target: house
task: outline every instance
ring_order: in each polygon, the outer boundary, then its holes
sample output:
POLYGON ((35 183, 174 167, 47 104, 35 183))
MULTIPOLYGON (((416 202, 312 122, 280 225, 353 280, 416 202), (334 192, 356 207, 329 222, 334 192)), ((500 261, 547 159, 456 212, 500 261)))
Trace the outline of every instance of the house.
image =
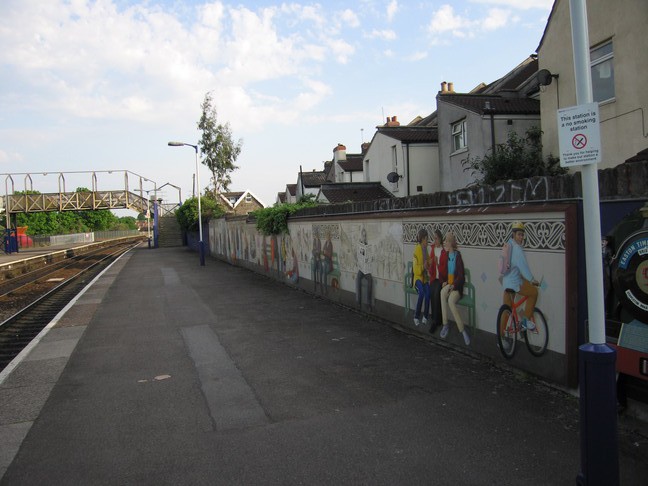
POLYGON ((538 69, 538 61, 534 56, 530 56, 503 77, 488 85, 481 84, 467 94, 454 92, 453 83, 441 82, 441 90, 437 95, 438 151, 439 164, 438 177, 440 183, 436 190, 451 191, 465 187, 475 182, 474 177, 469 171, 465 171, 464 161, 477 157, 482 158, 494 150, 495 146, 506 142, 509 132, 514 131, 522 138, 529 128, 540 125, 540 103, 537 98, 538 86, 536 74, 538 69))
POLYGON ((317 171, 313 169, 312 172, 299 172, 296 187, 296 201, 300 201, 301 196, 311 194, 316 197, 322 184, 327 182, 326 178, 327 176, 327 171, 317 171))
POLYGON ((228 213, 238 215, 245 215, 255 210, 264 208, 264 204, 251 191, 247 190, 242 192, 223 192, 219 194, 220 199, 228 213))
POLYGON ((321 186, 315 201, 321 203, 339 203, 363 201, 395 197, 378 182, 341 182, 337 183, 326 183, 321 186))
POLYGON ((423 118, 419 117, 407 125, 401 125, 396 116, 388 117, 385 125, 376 127, 376 131, 363 157, 363 172, 365 181, 379 182, 391 193, 395 196, 400 197, 421 193, 428 193, 438 191, 440 187, 439 175, 438 140, 438 134, 436 124, 436 114, 423 118))
POLYGON ((340 143, 333 150, 334 155, 331 163, 326 164, 326 171, 328 168, 327 181, 336 182, 364 182, 363 165, 363 159, 365 151, 369 144, 362 144, 363 152, 359 154, 351 154, 347 153, 346 146, 340 143))
MULTIPOLYGON (((648 71, 647 67, 648 37, 645 30, 648 23, 648 3, 644 0, 588 0, 587 7, 593 98, 599 105, 602 158, 599 168, 614 167, 648 147, 648 71)), ((577 104, 576 95, 569 0, 555 0, 543 36, 537 49, 542 85, 540 93, 544 154, 559 155, 557 110, 577 104)))
POLYGON ((286 201, 284 202, 291 203, 295 203, 297 202, 297 198, 296 194, 297 184, 288 184, 287 183, 285 192, 286 196, 286 201))
POLYGON ((296 184, 287 184, 284 192, 278 192, 275 204, 294 203, 297 201, 296 194, 296 184))

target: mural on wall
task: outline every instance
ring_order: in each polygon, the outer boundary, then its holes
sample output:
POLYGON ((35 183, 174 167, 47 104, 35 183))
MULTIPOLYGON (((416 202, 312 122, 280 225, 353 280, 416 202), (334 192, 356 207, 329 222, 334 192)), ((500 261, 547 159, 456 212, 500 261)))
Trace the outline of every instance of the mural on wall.
MULTIPOLYGON (((406 254, 413 254, 419 232, 424 229, 429 235, 439 230, 444 236, 449 232, 455 235, 464 265, 464 282, 463 295, 456 303, 460 318, 467 325, 469 337, 474 337, 476 328, 496 335, 498 311, 503 304, 511 304, 511 295, 506 293, 500 279, 498 265, 503 245, 512 238, 512 220, 473 219, 441 219, 434 221, 417 221, 403 222, 403 242, 406 254)), ((549 309, 543 316, 550 324, 564 326, 565 264, 565 218, 561 215, 554 217, 529 217, 524 222, 523 254, 530 272, 525 271, 529 284, 537 293, 535 306, 549 309), (533 280, 537 280, 538 287, 532 286, 533 280)), ((409 316, 410 307, 409 296, 419 296, 413 286, 412 258, 405 265, 408 274, 405 280, 405 313, 409 316)), ((565 352, 564 329, 555 329, 549 336, 551 340, 543 347, 560 352, 565 352)), ((542 320, 539 328, 527 334, 535 341, 533 351, 540 350, 543 346, 541 332, 542 320)), ((406 319, 416 326, 415 309, 411 309, 414 314, 406 319)), ((450 311, 449 320, 458 323, 450 311)), ((529 297, 517 295, 517 301, 529 297)), ((519 308, 520 313, 524 311, 524 302, 519 308)), ((419 326, 423 327, 423 322, 419 319, 419 326)), ((464 337, 465 344, 470 341, 464 337)), ((432 324, 429 329, 434 331, 432 324)))
POLYGON ((361 308, 373 309, 375 302, 375 284, 377 280, 401 282, 403 277, 402 238, 402 225, 398 222, 382 222, 378 223, 346 223, 341 225, 339 263, 342 271, 351 273, 356 297, 356 304, 361 308))
POLYGON ((259 234, 254 225, 243 221, 217 221, 209 228, 215 253, 237 264, 247 264, 258 271, 318 293, 340 302, 375 314, 421 332, 428 332, 462 346, 468 345, 485 354, 513 358, 516 345, 528 348, 530 357, 518 356, 516 362, 553 379, 563 380, 573 336, 571 315, 567 310, 566 212, 562 209, 526 213, 519 211, 494 215, 455 208, 428 218, 393 219, 297 220, 289 224, 290 233, 273 238, 259 234), (524 224, 524 237, 517 250, 511 251, 512 273, 502 276, 499 263, 504 244, 514 239, 512 224, 519 219, 524 224), (422 277, 422 284, 429 284, 429 305, 423 293, 420 311, 416 311, 419 298, 416 281, 422 277), (442 263, 440 246, 435 251, 433 242, 438 231, 447 241, 442 263), (420 245, 420 257, 416 255, 422 232, 429 235, 424 249, 420 245), (425 273, 414 270, 416 258, 425 273), (518 285, 512 282, 516 271, 520 280, 518 285), (505 288, 512 288, 516 294, 505 294, 505 288), (537 368, 527 360, 535 361, 539 355, 537 368), (510 308, 509 314, 501 314, 503 308, 510 308), (528 314, 534 307, 541 311, 528 314), (450 232, 456 239, 447 238, 450 232))
MULTIPOLYGON (((275 238, 259 234, 254 226, 243 221, 222 222, 213 235, 216 251, 232 261, 241 260, 257 265, 264 271, 296 284, 306 280, 310 290, 329 296, 341 290, 351 292, 358 308, 375 313, 377 301, 402 307, 404 311, 402 323, 425 332, 435 331, 433 324, 450 324, 443 336, 466 344, 477 336, 477 330, 491 334, 495 343, 497 315, 503 303, 512 304, 499 281, 498 263, 502 247, 512 236, 512 219, 496 219, 491 216, 462 215, 455 210, 431 220, 377 220, 330 222, 295 222, 290 224, 290 233, 275 238), (440 254, 436 258, 435 269, 429 268, 434 260, 432 248, 435 232, 455 234, 457 254, 461 257, 463 275, 452 275, 453 283, 448 283, 449 275, 441 273, 440 254), (415 249, 420 231, 425 230, 429 237, 426 246, 426 272, 430 289, 430 306, 426 316, 426 298, 424 294, 420 315, 416 310, 418 295, 413 267, 415 249), (432 274, 439 278, 438 285, 451 285, 442 298, 441 287, 432 292, 432 274), (446 313, 433 319, 434 307, 445 300, 446 313)), ((565 326, 565 239, 564 213, 556 212, 539 215, 518 213, 516 217, 524 219, 525 233, 523 254, 534 278, 540 283, 536 306, 546 310, 545 317, 551 332, 548 349, 565 353, 564 331, 554 326, 565 326)), ((456 257, 453 270, 459 273, 456 257)))
POLYGON ((540 281, 536 280, 527 260, 524 248, 525 238, 525 224, 521 221, 516 221, 511 224, 512 237, 503 245, 498 263, 499 281, 504 291, 503 296, 503 303, 498 313, 496 332, 501 353, 507 358, 511 358, 514 353, 518 334, 522 334, 529 350, 535 356, 541 356, 546 351, 548 343, 548 328, 543 312, 535 306, 539 296, 540 281))
POLYGON ((328 295, 330 289, 335 291, 339 289, 340 285, 340 267, 336 248, 340 238, 340 224, 313 224, 310 230, 312 237, 311 253, 309 262, 311 270, 311 279, 313 282, 313 291, 328 295))

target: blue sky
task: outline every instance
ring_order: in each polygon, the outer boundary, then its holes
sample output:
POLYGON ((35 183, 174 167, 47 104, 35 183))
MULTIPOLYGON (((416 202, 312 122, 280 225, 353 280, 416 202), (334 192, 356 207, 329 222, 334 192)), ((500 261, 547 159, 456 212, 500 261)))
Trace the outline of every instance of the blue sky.
MULTIPOLYGON (((170 139, 196 144, 200 137, 197 126, 205 93, 211 92, 220 123, 229 123, 234 137, 244 143, 230 190, 249 190, 270 205, 287 183, 295 183, 300 164, 304 170, 322 169, 338 142, 346 145, 349 153, 359 153, 361 141, 369 141, 386 116, 397 116, 402 124, 435 111, 435 97, 442 81, 453 82, 456 92, 467 92, 480 83, 497 80, 535 51, 540 41, 553 0, 415 0, 296 2, 245 1, 237 2, 94 0, 1 0, 0 11, 0 172, 40 172, 128 170, 156 181, 159 186, 168 182, 182 187, 182 199, 191 194, 195 161, 192 149, 167 147, 170 139)), ((58 190, 56 176, 33 176, 34 189, 45 192, 58 190)), ((79 185, 91 187, 90 175, 67 176, 68 191, 79 185)), ((99 190, 123 187, 123 182, 98 175, 99 190)), ((205 167, 200 168, 201 185, 206 186, 210 175, 205 167)), ((164 191, 164 199, 177 200, 177 191, 164 191)), ((23 189, 23 178, 16 177, 16 189, 23 189)))

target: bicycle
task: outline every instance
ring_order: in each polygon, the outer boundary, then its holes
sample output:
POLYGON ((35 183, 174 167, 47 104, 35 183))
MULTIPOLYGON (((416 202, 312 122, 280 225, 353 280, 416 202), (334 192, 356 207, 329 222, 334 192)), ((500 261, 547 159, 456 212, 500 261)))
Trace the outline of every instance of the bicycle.
POLYGON ((512 307, 504 303, 499 310, 497 320, 497 336, 499 348, 503 356, 507 359, 511 359, 515 354, 517 338, 518 334, 522 334, 526 343, 527 348, 532 355, 538 357, 542 356, 547 350, 549 335, 548 327, 544 315, 538 307, 534 307, 532 320, 535 325, 535 329, 526 329, 522 326, 521 307, 527 300, 528 296, 519 296, 515 290, 505 288, 505 292, 509 293, 513 303, 512 307))

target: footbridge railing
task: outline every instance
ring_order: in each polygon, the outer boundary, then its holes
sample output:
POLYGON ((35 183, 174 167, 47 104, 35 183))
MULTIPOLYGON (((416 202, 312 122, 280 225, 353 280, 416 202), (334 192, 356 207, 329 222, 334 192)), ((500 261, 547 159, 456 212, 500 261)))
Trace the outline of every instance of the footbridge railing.
POLYGON ((5 180, 5 195, 0 198, 0 214, 4 213, 8 228, 11 214, 21 213, 74 211, 110 209, 129 209, 142 213, 149 211, 152 201, 158 198, 158 187, 155 181, 127 170, 109 170, 107 171, 81 171, 46 173, 8 173, 0 174, 5 180), (35 191, 33 179, 40 176, 47 178, 41 185, 48 186, 49 191, 35 191), (102 176, 103 185, 122 186, 111 190, 99 190, 98 175, 102 176), (16 182, 21 177, 24 181, 24 190, 16 190, 16 182), (72 183, 81 186, 73 192, 66 190, 66 186, 72 183), (58 191, 52 191, 51 187, 58 185, 58 191), (90 189, 85 188, 90 181, 90 189))

